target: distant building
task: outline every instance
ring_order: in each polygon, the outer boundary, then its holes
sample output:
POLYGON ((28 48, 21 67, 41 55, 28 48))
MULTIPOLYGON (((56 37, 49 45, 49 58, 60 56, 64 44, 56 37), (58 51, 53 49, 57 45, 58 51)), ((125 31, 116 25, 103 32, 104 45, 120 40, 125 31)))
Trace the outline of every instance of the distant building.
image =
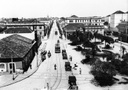
POLYGON ((86 25, 90 25, 88 24, 95 25, 103 25, 104 22, 101 17, 97 17, 95 16, 93 17, 67 17, 66 20, 67 23, 84 23, 86 25))
MULTIPOLYGON (((104 20, 100 17, 95 17, 97 16, 93 17, 78 17, 74 15, 73 16, 66 18, 65 23, 66 23, 65 27, 62 28, 66 28, 65 29, 68 33, 72 33, 73 32, 77 29, 79 29, 77 28, 81 29, 85 28, 86 31, 94 31, 92 32, 99 31, 97 32, 103 34, 104 32, 104 20)), ((83 31, 82 29, 81 31, 83 31)))
POLYGON ((8 28, 2 32, 6 34, 8 33, 10 34, 17 33, 32 33, 34 31, 28 28, 22 27, 9 27, 11 28, 8 28))
POLYGON ((105 17, 104 18, 105 21, 109 22, 110 26, 110 27, 115 28, 116 28, 117 25, 122 21, 128 21, 128 12, 124 12, 119 10, 115 12, 109 15, 108 15, 105 17))
POLYGON ((80 23, 70 23, 68 24, 64 27, 63 28, 67 34, 67 35, 71 34, 77 30, 79 29, 82 33, 83 32, 82 28, 84 27, 84 24, 80 23))

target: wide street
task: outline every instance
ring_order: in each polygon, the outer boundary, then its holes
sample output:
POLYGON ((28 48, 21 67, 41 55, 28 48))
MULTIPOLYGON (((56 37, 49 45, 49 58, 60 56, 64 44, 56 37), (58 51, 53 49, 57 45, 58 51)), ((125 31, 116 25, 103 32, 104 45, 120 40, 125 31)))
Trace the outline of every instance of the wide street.
MULTIPOLYGON (((89 73, 91 68, 90 66, 81 64, 80 61, 85 57, 80 54, 82 53, 75 51, 73 48, 76 46, 71 46, 67 44, 68 42, 69 41, 64 38, 65 39, 60 39, 60 36, 58 28, 55 21, 54 20, 53 26, 52 26, 49 38, 46 40, 42 40, 43 44, 46 44, 46 49, 47 53, 49 50, 51 53, 51 57, 48 57, 46 53, 46 60, 43 61, 36 72, 31 76, 26 79, 23 80, 14 84, 1 88, 0 89, 1 90, 68 90, 69 85, 68 84, 68 76, 73 74, 74 75, 76 76, 77 80, 77 84, 79 89, 77 90, 108 90, 108 87, 97 87, 91 83, 91 81, 93 78, 93 76, 89 73), (62 56, 62 52, 58 53, 55 53, 55 45, 58 41, 58 39, 60 44, 60 48, 61 52, 64 48, 67 52, 68 56, 70 56, 71 55, 73 59, 74 60, 70 61, 72 67, 73 66, 77 63, 78 65, 77 70, 72 69, 72 72, 66 71, 65 70, 65 61, 69 60, 63 60, 62 56), (82 70, 82 74, 79 73, 79 69, 81 68, 82 70), (55 34, 56 30, 58 34, 55 34), (56 65, 56 70, 54 66, 54 65, 56 65)), ((119 53, 120 45, 120 43, 114 43, 114 47, 115 46, 113 50, 115 53, 119 53)), ((109 90, 123 90, 123 89, 121 85, 117 86, 111 87, 109 87, 109 90)), ((40 54, 41 50, 39 50, 38 60, 37 58, 37 60, 39 64, 40 54)), ((127 50, 127 45, 122 44, 126 48, 127 50)), ((125 87, 127 88, 126 85, 125 87)))
MULTIPOLYGON (((38 70, 33 75, 26 79, 17 83, 11 85, 0 89, 3 90, 44 90, 42 89, 46 90, 44 89, 49 88, 52 90, 59 90, 66 88, 64 89, 68 88, 67 78, 64 67, 64 61, 62 59, 62 54, 60 53, 55 53, 55 42, 56 44, 58 39, 59 41, 59 32, 57 26, 55 21, 54 23, 50 33, 49 40, 48 38, 47 43, 46 50, 51 52, 51 56, 50 58, 46 55, 47 59, 43 61, 45 62, 42 62, 38 70), (54 66, 56 63, 57 68, 55 71, 54 66), (55 31, 57 31, 58 33, 58 35, 55 35, 55 31)), ((60 40, 60 45, 61 49, 64 48, 64 44, 62 43, 61 43, 62 41, 60 40)))

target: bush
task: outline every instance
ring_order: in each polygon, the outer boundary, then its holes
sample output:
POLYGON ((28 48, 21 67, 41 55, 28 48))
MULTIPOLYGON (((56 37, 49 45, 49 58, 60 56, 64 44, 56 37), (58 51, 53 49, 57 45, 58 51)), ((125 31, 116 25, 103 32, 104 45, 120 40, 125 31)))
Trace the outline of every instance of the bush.
POLYGON ((124 62, 122 62, 122 63, 119 73, 123 75, 128 75, 128 64, 127 64, 124 62))
POLYGON ((121 69, 122 67, 121 63, 122 65, 122 63, 123 62, 118 59, 115 59, 110 62, 115 66, 115 68, 119 73, 121 69))
POLYGON ((100 76, 99 77, 95 76, 94 78, 98 84, 98 85, 103 86, 110 86, 114 84, 115 82, 112 76, 109 75, 105 73, 100 73, 100 76))

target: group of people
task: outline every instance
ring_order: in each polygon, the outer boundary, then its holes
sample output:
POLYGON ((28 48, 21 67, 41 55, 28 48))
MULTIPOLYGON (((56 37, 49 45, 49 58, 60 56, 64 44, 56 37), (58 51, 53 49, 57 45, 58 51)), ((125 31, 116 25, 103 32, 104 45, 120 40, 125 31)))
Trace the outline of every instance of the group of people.
MULTIPOLYGON (((76 70, 77 70, 78 65, 76 64, 78 63, 75 63, 73 69, 76 70)), ((82 72, 82 69, 80 67, 79 69, 79 74, 83 73, 82 72)), ((69 60, 72 61, 72 56, 69 56, 69 60)))

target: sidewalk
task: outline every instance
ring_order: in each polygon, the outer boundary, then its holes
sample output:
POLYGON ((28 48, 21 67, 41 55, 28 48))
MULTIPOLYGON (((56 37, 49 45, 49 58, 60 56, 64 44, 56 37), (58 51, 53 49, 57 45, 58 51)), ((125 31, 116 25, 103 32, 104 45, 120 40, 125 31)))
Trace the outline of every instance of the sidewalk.
POLYGON ((23 74, 13 74, 15 75, 7 73, 3 75, 0 76, 0 88, 11 85, 12 84, 16 83, 25 79, 29 77, 35 73, 38 69, 40 65, 42 62, 40 54, 41 50, 46 48, 46 44, 45 46, 46 42, 46 40, 42 40, 42 43, 39 48, 38 51, 39 55, 38 53, 38 63, 37 62, 37 56, 36 54, 31 64, 32 68, 30 69, 29 67, 28 71, 23 74), (15 78, 13 81, 13 76, 15 78), (38 66, 36 65, 38 64, 38 66))

